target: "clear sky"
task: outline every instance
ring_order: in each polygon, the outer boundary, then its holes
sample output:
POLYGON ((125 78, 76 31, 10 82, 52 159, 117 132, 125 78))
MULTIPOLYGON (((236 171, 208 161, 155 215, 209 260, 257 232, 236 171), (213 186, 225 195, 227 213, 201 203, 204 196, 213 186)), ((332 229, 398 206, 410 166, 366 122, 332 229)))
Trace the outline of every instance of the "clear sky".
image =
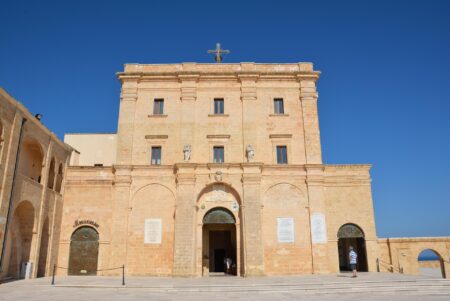
POLYGON ((153 63, 212 62, 212 57, 205 53, 218 42, 231 51, 224 62, 313 62, 322 75, 318 85, 320 121, 324 162, 329 163, 372 163, 373 196, 378 235, 383 236, 450 236, 450 1, 380 1, 263 1, 163 1, 109 0, 45 1, 0 0, 0 85, 21 102, 33 113, 42 113, 44 124, 62 138, 65 132, 116 132, 120 87, 114 73, 123 70, 123 63, 153 63))

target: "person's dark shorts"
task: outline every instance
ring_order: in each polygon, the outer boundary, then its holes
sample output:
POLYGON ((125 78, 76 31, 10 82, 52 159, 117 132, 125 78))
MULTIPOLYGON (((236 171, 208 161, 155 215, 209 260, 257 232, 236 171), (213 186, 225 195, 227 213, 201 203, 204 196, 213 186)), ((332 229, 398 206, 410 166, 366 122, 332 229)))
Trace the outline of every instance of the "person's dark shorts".
POLYGON ((357 269, 357 264, 350 264, 350 268, 352 271, 357 269))

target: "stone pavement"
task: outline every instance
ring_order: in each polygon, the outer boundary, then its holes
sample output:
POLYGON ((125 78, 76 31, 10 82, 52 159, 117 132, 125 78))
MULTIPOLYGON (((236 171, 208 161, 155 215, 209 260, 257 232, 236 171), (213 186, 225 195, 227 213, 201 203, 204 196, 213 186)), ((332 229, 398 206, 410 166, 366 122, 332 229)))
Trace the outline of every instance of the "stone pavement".
POLYGON ((450 300, 450 280, 446 280, 420 276, 412 276, 384 273, 362 273, 357 279, 351 278, 349 274, 329 275, 316 275, 281 277, 241 278, 235 277, 181 278, 127 277, 125 288, 121 284, 121 277, 56 277, 55 286, 50 285, 51 278, 45 278, 16 281, 0 285, 0 300, 32 300, 41 301, 104 300, 112 301, 119 300, 199 300, 231 300, 235 301, 242 300, 330 300, 337 301, 357 298, 365 301, 382 300, 450 300))

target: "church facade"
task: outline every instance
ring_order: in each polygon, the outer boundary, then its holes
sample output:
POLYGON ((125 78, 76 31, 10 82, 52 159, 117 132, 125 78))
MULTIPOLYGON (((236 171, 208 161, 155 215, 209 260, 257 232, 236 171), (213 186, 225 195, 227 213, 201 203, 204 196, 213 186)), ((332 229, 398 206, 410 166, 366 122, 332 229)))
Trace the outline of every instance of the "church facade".
POLYGON ((443 277, 450 275, 450 237, 379 239, 376 234, 371 187, 370 164, 332 165, 323 163, 317 106, 318 94, 316 87, 320 74, 311 63, 283 64, 209 64, 183 63, 158 65, 128 64, 117 75, 121 83, 120 106, 117 133, 89 134, 66 134, 63 143, 19 103, 0 88, 0 236, 2 244, 0 278, 28 278, 48 276, 54 271, 59 275, 120 275, 122 267, 129 276, 165 276, 202 277, 225 273, 238 276, 258 276, 338 273, 349 268, 348 251, 352 245, 359 255, 358 270, 401 272, 416 275, 419 271, 418 255, 425 249, 436 251, 443 277))
POLYGON ((369 165, 324 165, 322 161, 318 115, 316 83, 320 74, 310 63, 288 64, 206 64, 187 63, 183 64, 153 65, 128 64, 118 77, 122 84, 117 134, 97 135, 81 134, 66 135, 66 141, 81 153, 72 158, 73 163, 66 175, 59 264, 89 273, 89 268, 79 268, 72 236, 78 228, 86 229, 81 221, 94 222, 97 226, 90 226, 93 237, 98 235, 98 269, 124 265, 130 275, 202 276, 224 271, 224 260, 231 259, 228 273, 248 276, 323 273, 338 272, 339 268, 346 265, 346 249, 352 242, 361 254, 363 270, 374 270, 378 247, 373 213, 369 165), (349 240, 338 244, 338 231, 349 240), (96 162, 83 163, 98 154, 96 162), (110 154, 115 145, 115 155, 110 154))

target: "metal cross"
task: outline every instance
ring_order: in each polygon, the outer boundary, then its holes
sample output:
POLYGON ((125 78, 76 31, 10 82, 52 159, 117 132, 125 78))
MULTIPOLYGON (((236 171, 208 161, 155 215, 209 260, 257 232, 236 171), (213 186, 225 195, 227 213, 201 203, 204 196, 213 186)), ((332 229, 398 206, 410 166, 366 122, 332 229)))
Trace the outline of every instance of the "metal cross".
POLYGON ((221 63, 222 61, 222 54, 228 54, 231 52, 228 50, 222 50, 221 47, 220 43, 216 43, 216 49, 214 50, 208 50, 208 54, 215 54, 215 59, 216 63, 221 63))

